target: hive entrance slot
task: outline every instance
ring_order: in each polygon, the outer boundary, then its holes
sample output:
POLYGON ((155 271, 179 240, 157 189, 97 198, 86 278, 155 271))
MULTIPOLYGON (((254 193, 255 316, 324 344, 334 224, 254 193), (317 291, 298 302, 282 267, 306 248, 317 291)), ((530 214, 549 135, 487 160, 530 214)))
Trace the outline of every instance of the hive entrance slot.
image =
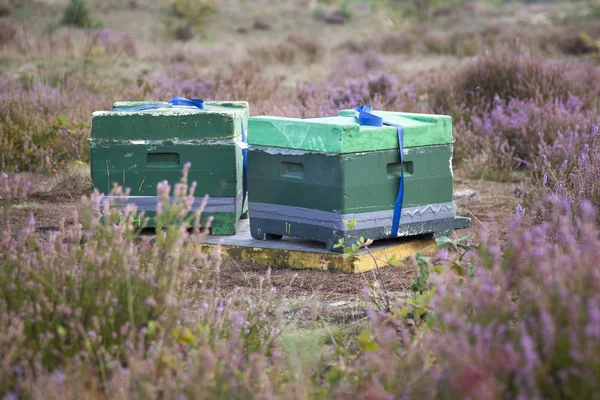
MULTIPOLYGON (((401 170, 401 163, 388 163, 387 166, 387 174, 389 178, 399 178, 401 170)), ((404 175, 409 176, 413 175, 414 170, 414 166, 412 161, 404 161, 404 175)))
POLYGON ((163 152, 159 153, 146 153, 146 165, 153 167, 180 167, 180 157, 179 153, 170 153, 163 152))
POLYGON ((302 163, 281 162, 281 176, 283 177, 299 179, 303 179, 304 175, 304 168, 302 163))

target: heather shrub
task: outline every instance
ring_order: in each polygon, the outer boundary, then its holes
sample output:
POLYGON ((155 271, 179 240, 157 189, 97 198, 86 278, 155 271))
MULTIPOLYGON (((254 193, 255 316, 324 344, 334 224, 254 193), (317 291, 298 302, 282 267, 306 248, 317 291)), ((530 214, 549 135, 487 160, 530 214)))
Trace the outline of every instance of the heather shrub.
POLYGON ((290 64, 301 63, 312 64, 322 59, 325 53, 325 49, 323 45, 315 39, 303 35, 296 34, 287 36, 287 38, 275 45, 270 45, 254 48, 249 50, 249 56, 254 59, 266 64, 280 63, 285 64, 290 64))
POLYGON ((93 24, 87 4, 86 0, 71 0, 64 10, 62 20, 62 24, 67 25, 73 25, 79 28, 88 28, 93 24))
POLYGON ((420 42, 416 33, 411 31, 402 31, 400 32, 395 32, 382 36, 377 43, 378 47, 383 54, 393 54, 412 53, 416 51, 420 42))
POLYGON ((290 90, 281 86, 281 78, 270 76, 261 72, 261 65, 254 61, 236 63, 225 63, 216 71, 199 78, 195 70, 188 64, 175 63, 167 70, 168 74, 149 74, 138 79, 139 90, 144 97, 151 99, 170 99, 175 92, 178 96, 190 98, 200 97, 207 100, 242 99, 248 101, 251 105, 254 114, 265 113, 282 112, 278 108, 287 106, 285 100, 291 96, 290 90))
POLYGON ((438 54, 444 54, 455 55, 461 57, 467 57, 477 55, 480 51, 482 46, 480 36, 475 32, 456 32, 452 34, 449 34, 445 32, 427 31, 422 38, 423 44, 427 52, 438 54))
POLYGON ((409 333, 409 326, 412 315, 401 316, 399 310, 394 310, 398 313, 378 312, 369 312, 369 319, 371 323, 371 329, 363 331, 358 337, 359 347, 359 355, 348 361, 348 365, 332 369, 329 375, 328 385, 335 398, 351 399, 394 398, 435 399, 437 389, 434 382, 435 377, 434 356, 428 352, 422 343, 421 335, 414 337, 409 333))
MULTIPOLYGON (((187 186, 188 163, 184 169, 182 180, 172 188, 166 181, 158 185, 157 233, 153 240, 148 236, 137 238, 139 228, 134 228, 133 220, 140 217, 133 206, 109 209, 97 193, 82 199, 84 215, 74 217, 76 221, 43 239, 35 232, 35 218, 31 215, 28 227, 18 234, 3 222, 0 257, 0 314, 5 322, 0 329, 0 352, 9 368, 3 370, 4 379, 0 382, 0 395, 31 395, 32 382, 56 384, 57 395, 78 382, 65 379, 65 374, 86 375, 86 384, 79 387, 90 395, 102 391, 110 395, 111 390, 123 390, 136 397, 170 389, 173 394, 230 393, 237 398, 265 389, 259 384, 265 372, 259 367, 266 357, 276 356, 277 341, 283 321, 277 293, 266 285, 260 287, 260 300, 249 300, 232 293, 225 297, 220 294, 218 284, 218 257, 202 252, 199 246, 184 248, 184 241, 189 238, 187 216, 193 201, 195 182, 187 186), (163 386, 170 377, 173 387, 163 386), (120 382, 121 387, 113 388, 113 382, 120 382), (6 341, 16 335, 18 340, 6 341), (123 382, 128 375, 132 381, 123 382)), ((12 198, 23 195, 24 185, 4 174, 0 178, 0 192, 6 211, 12 198)), ((199 242, 206 233, 196 229, 201 210, 195 210, 193 239, 199 242)), ((112 195, 128 195, 120 188, 114 188, 112 195)))
POLYGON ((454 7, 460 3, 460 1, 452 0, 410 0, 402 4, 408 13, 421 21, 426 21, 433 15, 434 11, 438 17, 447 14, 451 13, 453 7, 454 7))
POLYGON ((11 44, 18 33, 18 29, 17 25, 13 23, 10 19, 6 18, 0 18, 0 46, 5 46, 11 44))
MULTIPOLYGON (((80 219, 76 216, 74 225, 63 226, 42 242, 35 234, 35 218, 31 215, 28 228, 15 238, 9 230, 3 234, 0 262, 0 282, 3 298, 0 307, 4 315, 22 320, 24 340, 20 347, 4 349, 16 353, 12 369, 28 370, 41 367, 50 370, 63 366, 72 357, 86 356, 104 374, 105 360, 122 358, 128 342, 133 342, 141 329, 152 325, 166 329, 172 329, 177 314, 183 311, 182 295, 185 287, 198 273, 191 268, 198 268, 205 262, 200 255, 181 251, 184 236, 178 227, 171 227, 157 238, 152 248, 148 237, 139 244, 134 239, 135 231, 133 227, 134 209, 128 207, 122 215, 105 212, 104 221, 100 219, 101 208, 98 195, 93 195, 83 209, 90 213, 80 219), (113 225, 119 219, 120 225, 113 225)), ((3 382, 0 392, 23 389, 18 387, 19 372, 13 378, 3 382)), ((177 195, 187 194, 185 185, 176 187, 177 195)), ((169 186, 162 185, 160 190, 169 194, 169 186)))
POLYGON ((323 8, 319 7, 315 8, 312 15, 315 20, 322 21, 326 18, 327 14, 325 10, 323 8))
POLYGON ((547 199, 552 211, 545 220, 527 228, 533 219, 519 206, 504 242, 485 237, 468 269, 457 266, 455 260, 448 263, 429 262, 431 290, 419 307, 424 318, 418 318, 402 302, 388 312, 371 312, 372 332, 362 338, 362 351, 348 368, 361 378, 342 380, 338 390, 347 397, 360 398, 550 398, 560 393, 560 398, 595 398, 599 388, 597 361, 600 351, 600 277, 597 261, 600 256, 600 243, 595 210, 589 202, 584 201, 574 217, 570 204, 555 196, 547 199))
POLYGON ((179 26, 175 28, 174 27, 173 36, 174 38, 179 41, 183 41, 185 42, 190 40, 194 38, 195 34, 196 34, 193 28, 189 26, 179 26))
POLYGON ((591 53, 596 50, 596 43, 588 34, 584 33, 575 33, 562 38, 558 43, 558 46, 563 53, 571 55, 582 55, 591 53))
POLYGON ((410 112, 422 112, 428 108, 427 102, 421 102, 413 84, 400 84, 397 77, 383 72, 374 72, 365 76, 355 78, 336 75, 329 80, 330 85, 323 87, 323 85, 305 83, 297 86, 290 103, 301 117, 328 116, 337 115, 340 109, 354 108, 361 104, 369 104, 378 109, 395 109, 410 112))
POLYGON ((520 233, 513 233, 506 248, 501 250, 496 243, 490 242, 483 251, 473 280, 466 282, 454 274, 444 274, 436 283, 437 292, 433 306, 440 331, 430 333, 428 348, 434 352, 439 363, 439 385, 452 397, 497 398, 501 397, 548 398, 560 393, 564 398, 593 398, 598 392, 598 372, 596 359, 600 350, 600 300, 598 293, 600 282, 597 260, 600 255, 598 229, 594 224, 596 213, 588 202, 581 202, 580 216, 572 220, 572 208, 557 198, 550 198, 554 211, 546 221, 520 233))
POLYGON ((218 3, 216 0, 175 0, 170 3, 167 14, 163 17, 163 22, 168 32, 178 40, 189 40, 194 37, 195 32, 203 32, 215 18, 219 15, 218 3))
POLYGON ((368 51, 372 51, 371 47, 374 46, 372 42, 366 40, 346 39, 337 45, 334 50, 341 53, 356 53, 361 54, 368 51))
POLYGON ((342 17, 348 21, 352 20, 353 16, 353 12, 349 5, 345 3, 344 3, 336 10, 336 14, 337 14, 342 17))
POLYGON ((255 18, 253 25, 253 28, 257 30, 271 30, 272 27, 270 23, 264 19, 260 18, 255 18))
POLYGON ((343 25, 347 23, 348 19, 338 11, 336 10, 326 15, 325 19, 324 17, 324 22, 334 25, 343 25))
POLYGON ((600 189, 597 184, 600 172, 600 148, 599 121, 595 126, 589 127, 580 134, 571 133, 566 140, 548 145, 542 149, 542 162, 540 166, 541 183, 541 193, 551 192, 565 201, 575 210, 579 210, 585 202, 590 202, 596 207, 600 206, 600 189), (555 146, 562 152, 570 153, 563 158, 561 163, 558 163, 555 146), (577 146, 572 145, 581 135, 587 139, 585 144, 577 146))
POLYGON ((81 195, 88 195, 92 190, 92 182, 90 172, 90 165, 79 161, 75 161, 68 164, 50 179, 49 186, 36 194, 54 195, 61 194, 66 194, 73 197, 81 195))
POLYGON ((133 57, 137 56, 138 52, 136 41, 131 35, 121 32, 117 32, 107 28, 102 28, 93 33, 90 46, 92 46, 103 49, 105 54, 119 54, 117 55, 125 54, 126 56, 133 57))
POLYGON ((530 53, 521 49, 516 54, 509 53, 509 47, 500 47, 479 57, 475 62, 458 70, 449 85, 437 80, 430 91, 431 105, 434 111, 452 115, 455 122, 455 162, 468 161, 465 165, 474 176, 496 179, 509 179, 515 168, 539 171, 540 147, 552 147, 552 154, 548 153, 548 162, 561 164, 564 157, 572 158, 561 149, 566 137, 570 138, 569 148, 580 152, 588 137, 585 133, 597 122, 597 94, 600 88, 595 80, 599 71, 589 65, 577 66, 564 63, 551 63, 532 57, 530 53))
POLYGON ((0 173, 0 200, 2 200, 2 218, 0 228, 2 228, 2 232, 3 236, 10 231, 9 209, 11 205, 11 202, 17 199, 21 199, 26 198, 31 186, 31 181, 24 181, 18 176, 10 176, 5 173, 0 173))
MULTIPOLYGON (((15 167, 21 170, 51 170, 72 160, 89 161, 89 145, 86 140, 89 134, 88 117, 77 120, 69 120, 65 112, 72 114, 78 110, 73 107, 76 101, 58 90, 47 86, 40 81, 32 81, 30 90, 17 89, 7 92, 0 98, 0 103, 5 112, 0 117, 0 148, 2 152, 0 159, 0 167, 4 170, 15 167)), ((86 109, 91 105, 85 104, 86 109)))
POLYGON ((207 294, 205 302, 201 304, 195 320, 187 327, 179 327, 164 335, 159 329, 145 329, 147 348, 135 348, 128 352, 127 362, 114 365, 112 373, 104 379, 93 371, 91 365, 79 362, 63 370, 42 374, 33 381, 32 398, 55 398, 95 397, 102 391, 112 398, 195 398, 204 399, 221 398, 236 399, 259 398, 307 398, 296 393, 310 390, 295 383, 283 360, 283 355, 277 341, 279 322, 283 321, 279 307, 279 295, 265 286, 258 291, 261 301, 238 305, 232 300, 237 294, 233 293, 227 298, 221 298, 217 291, 211 291, 212 298, 207 294), (269 325, 269 330, 258 332, 255 323, 260 320, 269 325), (261 333, 260 341, 254 341, 252 335, 261 333))
POLYGON ((14 2, 7 0, 1 0, 0 3, 0 18, 10 16, 13 10, 14 5, 12 3, 14 2))
POLYGON ((573 26, 562 27, 562 29, 558 29, 552 34, 545 37, 548 47, 552 47, 567 55, 580 56, 593 53, 595 45, 594 40, 600 36, 600 25, 595 21, 591 21, 586 23, 580 23, 573 26))
POLYGON ((570 95, 578 96, 588 107, 596 106, 597 99, 593 97, 599 87, 596 83, 590 88, 583 84, 586 79, 585 75, 593 72, 564 63, 547 61, 534 57, 527 49, 505 45, 496 47, 493 51, 487 51, 473 62, 457 71, 446 85, 437 82, 432 90, 434 109, 444 112, 454 112, 460 114, 460 109, 476 107, 480 110, 488 110, 494 106, 494 100, 497 96, 504 101, 511 99, 526 100, 534 100, 539 102, 556 101, 567 101, 570 95))
POLYGON ((556 100, 539 103, 533 100, 510 99, 507 103, 496 96, 491 111, 474 113, 469 121, 461 120, 456 125, 456 161, 468 160, 465 165, 478 175, 496 174, 496 178, 509 175, 514 168, 538 170, 541 154, 545 154, 548 161, 554 165, 561 164, 563 160, 572 158, 568 151, 579 152, 590 138, 588 134, 592 126, 598 122, 598 114, 594 111, 585 109, 582 101, 571 95, 566 101, 556 100), (565 144, 565 135, 569 135, 569 143, 565 144))
POLYGON ((359 55, 355 54, 347 55, 336 59, 335 67, 336 75, 345 77, 358 78, 385 69, 385 63, 381 56, 376 51, 370 50, 359 55))
POLYGON ((120 82, 107 82, 81 78, 68 72, 57 73, 51 70, 34 70, 23 70, 19 82, 5 80, 1 82, 0 108, 4 110, 0 115, 0 170, 41 171, 55 172, 73 161, 89 162, 89 125, 92 111, 109 108, 116 96, 126 98, 140 98, 143 89, 134 85, 114 86, 120 82))

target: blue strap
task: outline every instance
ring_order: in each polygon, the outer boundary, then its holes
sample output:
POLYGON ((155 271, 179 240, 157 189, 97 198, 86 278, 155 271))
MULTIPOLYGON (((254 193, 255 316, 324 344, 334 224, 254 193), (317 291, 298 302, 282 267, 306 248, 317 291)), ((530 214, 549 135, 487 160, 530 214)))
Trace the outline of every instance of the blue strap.
POLYGON ((194 106, 200 109, 205 109, 205 101, 201 99, 187 99, 180 97, 174 97, 168 102, 172 105, 175 106, 194 106))
MULTIPOLYGON (((196 107, 200 109, 205 109, 205 101, 201 99, 188 99, 180 97, 173 97, 168 103, 172 106, 189 106, 196 107)), ((156 109, 161 107, 161 103, 152 103, 143 105, 125 108, 113 107, 110 111, 123 111, 127 112, 132 111, 136 111, 152 109, 156 109)), ((245 145, 242 151, 243 155, 243 196, 242 207, 243 209, 247 194, 247 148, 245 145)), ((242 118, 241 122, 242 132, 242 142, 247 145, 247 132, 242 118)))
POLYGON ((355 108, 355 117, 360 125, 371 126, 376 126, 378 127, 383 125, 394 126, 397 130, 401 168, 401 172, 398 192, 395 204, 392 225, 392 236, 397 237, 400 221, 403 202, 404 189, 403 146, 404 128, 400 125, 385 121, 380 117, 372 114, 372 107, 363 105, 355 108))
MULTIPOLYGON (((187 99, 180 97, 174 97, 168 102, 172 106, 189 106, 196 107, 200 109, 205 109, 204 100, 200 99, 187 99)), ((152 104, 148 104, 131 107, 124 108, 116 107, 118 108, 113 107, 110 111, 125 111, 125 112, 146 110, 151 109, 156 109, 161 107, 161 103, 154 103, 152 104)))
POLYGON ((247 132, 244 125, 243 116, 241 120, 242 132, 242 141, 245 145, 242 151, 243 157, 243 192, 242 211, 244 206, 246 198, 247 192, 247 145, 247 132))

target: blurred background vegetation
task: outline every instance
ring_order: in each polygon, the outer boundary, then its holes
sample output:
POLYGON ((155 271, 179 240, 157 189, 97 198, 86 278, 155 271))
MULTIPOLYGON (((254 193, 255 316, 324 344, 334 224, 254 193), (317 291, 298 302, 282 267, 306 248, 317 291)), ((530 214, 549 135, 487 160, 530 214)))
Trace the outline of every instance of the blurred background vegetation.
MULTIPOLYGON (((451 88, 461 83, 447 83, 450 75, 497 46, 511 44, 527 49, 531 57, 597 65, 600 59, 600 1, 404 0, 152 0, 0 0, 0 82, 11 95, 3 98, 3 108, 10 113, 0 117, 0 149, 4 155, 0 162, 0 170, 18 169, 54 173, 73 161, 88 162, 89 121, 93 110, 108 108, 116 99, 161 99, 182 95, 250 100, 252 112, 291 116, 325 115, 358 101, 380 103, 385 107, 401 107, 404 111, 443 112, 454 115, 459 137, 461 120, 472 113, 454 102, 451 88)), ((473 82, 469 90, 482 86, 473 82)))
MULTIPOLYGON (((291 116, 325 115, 360 101, 417 112, 442 112, 454 115, 458 138, 473 111, 464 107, 479 104, 452 90, 465 84, 448 80, 452 74, 500 45, 515 45, 521 51, 526 48, 530 58, 596 66, 600 60, 600 1, 406 0, 131 0, 0 0, 0 83, 10 95, 1 99, 8 114, 0 117, 0 149, 4 155, 0 161, 0 168, 54 173, 74 161, 87 163, 90 114, 120 99, 163 99, 178 95, 250 100, 252 112, 291 116)), ((486 85, 472 81, 464 90, 479 90, 486 85)), ((504 90, 505 94, 517 89, 511 86, 504 89, 491 85, 490 90, 504 90)), ((487 101, 493 100, 493 93, 486 96, 487 101)))

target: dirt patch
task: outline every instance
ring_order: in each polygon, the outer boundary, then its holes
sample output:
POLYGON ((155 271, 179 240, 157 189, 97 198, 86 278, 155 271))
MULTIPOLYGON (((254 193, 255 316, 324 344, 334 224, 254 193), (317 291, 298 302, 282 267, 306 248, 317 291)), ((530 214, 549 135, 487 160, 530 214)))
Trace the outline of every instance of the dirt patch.
MULTIPOLYGON (((374 270, 361 274, 348 274, 317 270, 296 270, 277 268, 269 270, 262 266, 228 259, 222 262, 220 283, 224 291, 240 289, 251 294, 260 284, 260 279, 268 279, 275 288, 286 293, 288 298, 286 309, 291 318, 301 316, 309 320, 313 314, 331 320, 353 320, 363 317, 365 300, 359 292, 368 284, 375 282, 374 270)), ((471 227, 453 233, 455 238, 471 234, 473 243, 477 243, 480 231, 487 231, 496 236, 505 229, 510 217, 520 200, 515 194, 513 183, 469 179, 460 172, 455 175, 455 193, 464 193, 464 196, 456 198, 457 214, 471 218, 471 227)), ((415 277, 415 270, 410 264, 403 267, 385 267, 380 270, 385 285, 390 295, 395 298, 405 298, 408 294, 410 285, 415 277)))
MULTIPOLYGON (((267 281, 278 291, 286 294, 286 301, 285 308, 287 317, 297 319, 300 326, 320 317, 330 321, 351 321, 365 317, 364 313, 366 300, 360 292, 364 287, 375 282, 375 271, 371 271, 361 274, 348 274, 310 269, 305 270, 277 269, 267 269, 261 266, 238 262, 234 260, 228 259, 223 261, 221 268, 220 284, 223 291, 241 290, 251 296, 257 292, 261 279, 267 281)), ((409 287, 414 278, 414 269, 410 266, 402 267, 387 267, 380 270, 383 281, 391 298, 404 298, 408 295, 409 287)))
MULTIPOLYGON (((373 283, 375 271, 371 271, 360 274, 349 274, 311 269, 303 270, 296 270, 280 268, 270 269, 269 279, 272 285, 277 288, 289 290, 292 294, 312 295, 318 292, 321 300, 334 302, 344 299, 349 295, 356 295, 366 283, 373 283)), ((221 278, 221 284, 224 289, 239 287, 253 288, 258 286, 260 279, 267 277, 267 269, 262 266, 239 262, 229 259, 224 261, 221 270, 223 274, 221 278)), ((380 270, 383 279, 388 290, 396 292, 405 292, 412 281, 412 268, 406 267, 389 267, 380 270)))
MULTIPOLYGON (((242 263, 228 258, 222 262, 220 278, 221 288, 225 293, 237 289, 250 294, 257 293, 262 279, 268 280, 275 289, 286 294, 286 316, 297 319, 301 325, 317 318, 339 321, 355 320, 364 317, 365 300, 360 291, 366 286, 375 282, 375 270, 357 275, 310 269, 304 270, 295 270, 280 268, 269 269, 253 263, 242 263)), ((483 230, 498 235, 504 230, 511 214, 521 199, 515 195, 515 184, 471 179, 464 176, 460 170, 455 172, 455 193, 459 194, 455 200, 458 215, 469 217, 472 222, 469 228, 455 232, 454 236, 472 235, 472 241, 476 244, 479 233, 483 230)), ((14 232, 19 232, 28 225, 31 212, 35 218, 38 234, 43 240, 51 231, 58 230, 62 220, 66 225, 73 223, 75 213, 82 211, 78 196, 38 190, 35 195, 12 205, 10 213, 10 220, 14 232)), ((381 274, 388 293, 396 299, 406 297, 416 272, 412 266, 407 265, 403 267, 386 267, 381 269, 381 274)), ((45 181, 39 177, 31 176, 33 187, 45 187, 45 181)))
POLYGON ((9 221, 13 232, 19 232, 27 226, 30 218, 31 213, 35 220, 38 235, 42 240, 47 236, 48 232, 59 230, 61 222, 68 225, 73 223, 75 214, 81 212, 81 204, 77 201, 57 198, 35 197, 31 197, 20 202, 16 202, 11 205, 9 221))
POLYGON ((455 236, 470 235, 476 239, 482 231, 490 235, 500 235, 505 229, 518 204, 521 203, 526 192, 520 185, 512 182, 501 182, 470 179, 460 170, 455 171, 455 182, 454 193, 465 193, 462 197, 455 198, 456 209, 457 215, 471 218, 471 224, 469 228, 455 232, 455 236))

